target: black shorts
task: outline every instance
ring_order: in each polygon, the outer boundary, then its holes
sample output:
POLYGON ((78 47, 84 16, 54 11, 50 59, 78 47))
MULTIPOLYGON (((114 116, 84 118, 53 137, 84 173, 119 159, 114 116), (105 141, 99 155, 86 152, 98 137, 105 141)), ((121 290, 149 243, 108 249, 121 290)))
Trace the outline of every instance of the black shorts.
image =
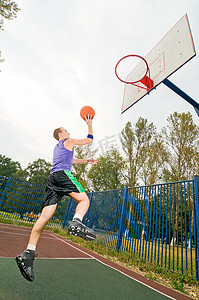
POLYGON ((46 192, 43 203, 42 207, 43 207, 55 204, 59 202, 64 195, 70 196, 68 195, 72 192, 81 193, 81 192, 85 192, 83 188, 70 171, 60 170, 62 171, 58 171, 54 172, 48 176, 46 184, 46 192))

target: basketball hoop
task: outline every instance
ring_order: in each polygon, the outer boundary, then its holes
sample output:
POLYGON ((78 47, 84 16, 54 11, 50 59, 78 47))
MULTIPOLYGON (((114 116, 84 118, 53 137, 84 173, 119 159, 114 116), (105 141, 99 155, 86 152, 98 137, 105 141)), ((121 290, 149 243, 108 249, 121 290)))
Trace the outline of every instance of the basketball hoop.
POLYGON ((133 55, 129 55, 125 56, 118 61, 115 67, 115 73, 117 78, 122 82, 126 84, 131 84, 140 88, 146 89, 148 91, 153 87, 154 83, 152 79, 150 77, 150 69, 146 60, 141 56, 132 54, 133 55), (117 68, 120 62, 129 57, 137 57, 143 60, 146 65, 146 71, 143 77, 140 79, 136 81, 127 81, 123 80, 118 76, 117 72, 117 68), (139 82, 141 82, 144 86, 136 84, 139 82), (148 73, 148 77, 147 75, 148 73))

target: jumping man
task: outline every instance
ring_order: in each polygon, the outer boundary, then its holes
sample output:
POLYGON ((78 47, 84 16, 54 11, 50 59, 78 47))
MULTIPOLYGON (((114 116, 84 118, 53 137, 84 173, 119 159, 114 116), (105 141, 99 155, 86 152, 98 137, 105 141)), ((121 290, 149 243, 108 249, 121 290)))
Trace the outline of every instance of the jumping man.
POLYGON ((70 133, 62 127, 55 129, 53 134, 54 138, 58 140, 58 144, 55 146, 53 156, 53 166, 50 174, 47 180, 46 187, 46 191, 42 207, 42 212, 40 217, 35 224, 31 232, 27 248, 24 252, 18 255, 15 259, 20 270, 25 279, 32 281, 34 280, 33 263, 37 244, 45 226, 52 217, 55 212, 58 203, 64 195, 68 195, 75 199, 77 203, 76 210, 73 219, 70 223, 68 231, 72 234, 77 235, 86 240, 94 240, 96 237, 94 231, 84 225, 82 221, 89 207, 89 199, 82 186, 71 173, 72 164, 84 164, 88 163, 93 164, 97 163, 97 160, 91 159, 73 159, 75 145, 84 145, 92 143, 93 139, 92 119, 89 116, 85 121, 88 127, 88 134, 86 138, 82 139, 70 139, 70 133))

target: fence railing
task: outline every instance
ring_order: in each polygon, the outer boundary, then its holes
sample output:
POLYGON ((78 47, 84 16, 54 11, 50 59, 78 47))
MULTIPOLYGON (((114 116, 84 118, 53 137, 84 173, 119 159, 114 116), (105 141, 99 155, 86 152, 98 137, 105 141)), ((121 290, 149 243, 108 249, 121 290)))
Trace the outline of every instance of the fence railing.
MULTIPOLYGON (((22 221, 26 223, 34 223, 39 218, 42 208, 42 204, 45 192, 45 186, 40 185, 23 180, 18 179, 11 176, 10 178, 0 176, 0 218, 11 220, 18 220, 22 221)), ((65 196, 61 201, 53 217, 48 224, 50 226, 61 228, 63 224, 63 220, 68 202, 65 196)))
MULTIPOLYGON (((187 273, 199 280, 199 180, 197 175, 192 180, 145 186, 100 192, 92 192, 89 194, 90 200, 90 206, 84 220, 86 225, 96 230, 101 241, 106 245, 118 251, 127 251, 141 259, 157 264, 174 272, 187 273)), ((15 219, 19 219, 25 222, 35 222, 41 211, 41 207, 46 187, 35 184, 14 178, 0 177, 0 218, 15 219)), ((72 218, 74 214, 76 206, 76 202, 71 198, 64 198, 60 202, 56 212, 49 224, 51 226, 59 228, 64 228, 72 218)))

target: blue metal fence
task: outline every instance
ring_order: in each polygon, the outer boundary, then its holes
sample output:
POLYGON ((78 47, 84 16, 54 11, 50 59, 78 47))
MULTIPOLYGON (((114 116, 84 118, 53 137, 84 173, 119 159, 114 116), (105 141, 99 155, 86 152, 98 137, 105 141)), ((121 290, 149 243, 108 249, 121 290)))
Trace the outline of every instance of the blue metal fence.
MULTIPOLYGON (((119 251, 127 251, 141 259, 151 262, 174 272, 187 273, 199 280, 199 186, 198 175, 193 180, 153 185, 151 186, 143 186, 118 190, 101 192, 96 192, 92 194, 92 201, 86 222, 90 227, 95 229, 104 244, 119 251)), ((67 219, 71 221, 76 205, 72 198, 67 210, 72 212, 67 214, 67 219)))
MULTIPOLYGON (((45 187, 41 185, 36 184, 26 181, 15 178, 11 176, 10 178, 0 176, 0 218, 11 220, 18 220, 23 221, 27 223, 34 223, 38 218, 41 212, 42 208, 42 204, 45 192, 45 187)), ((50 226, 61 228, 63 221, 66 209, 68 202, 68 200, 65 196, 61 201, 53 217, 48 224, 50 226)))
MULTIPOLYGON (((127 251, 139 258, 161 266, 175 272, 188 273, 199 281, 199 181, 197 175, 193 180, 145 186, 100 192, 92 192, 89 194, 90 200, 90 206, 84 220, 86 225, 96 230, 101 241, 106 245, 118 251, 127 251)), ((19 219, 25 222, 35 222, 41 210, 42 201, 44 196, 45 187, 11 177, 12 178, 0 177, 0 217, 10 219, 19 219)), ((60 228, 64 228, 72 218, 76 207, 76 203, 73 199, 64 197, 59 204, 56 212, 49 225, 60 228)))

